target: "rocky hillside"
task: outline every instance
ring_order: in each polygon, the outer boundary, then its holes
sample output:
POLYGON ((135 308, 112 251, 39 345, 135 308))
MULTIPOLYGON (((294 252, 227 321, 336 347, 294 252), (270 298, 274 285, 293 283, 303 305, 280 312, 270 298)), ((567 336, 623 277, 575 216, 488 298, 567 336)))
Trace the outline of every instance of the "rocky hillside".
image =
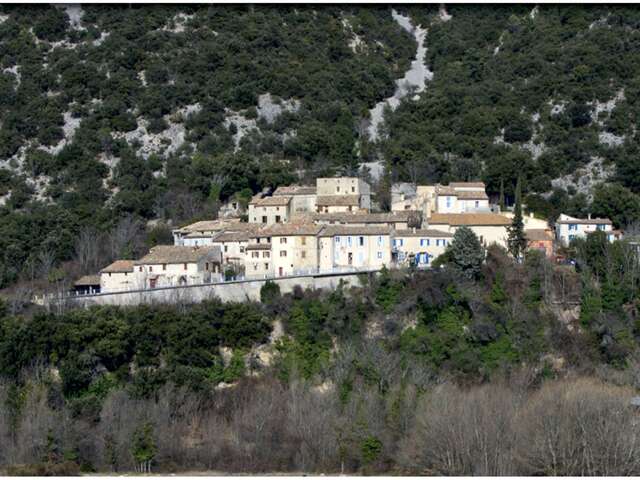
POLYGON ((640 218, 638 143, 636 128, 640 111, 639 11, 635 7, 517 6, 456 6, 374 7, 162 6, 41 6, 0 6, 0 247, 5 258, 0 264, 0 286, 16 279, 25 262, 47 249, 60 261, 74 256, 74 239, 84 227, 105 231, 126 216, 177 223, 215 215, 219 203, 234 195, 245 199, 262 188, 334 172, 354 173, 365 162, 374 176, 388 172, 387 180, 444 181, 482 177, 495 195, 503 182, 508 198, 519 172, 524 173, 529 208, 552 219, 559 212, 609 214, 620 227, 640 218), (620 184, 594 188, 603 179, 620 184))

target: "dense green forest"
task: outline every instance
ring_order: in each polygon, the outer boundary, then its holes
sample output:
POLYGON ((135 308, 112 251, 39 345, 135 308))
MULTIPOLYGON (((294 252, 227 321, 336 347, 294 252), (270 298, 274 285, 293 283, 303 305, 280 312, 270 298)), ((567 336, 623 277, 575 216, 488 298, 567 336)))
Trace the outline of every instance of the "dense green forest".
POLYGON ((637 311, 640 270, 636 251, 623 240, 610 244, 601 232, 574 243, 577 269, 554 265, 537 252, 530 252, 521 264, 497 246, 490 247, 483 265, 457 261, 468 250, 453 243, 443 269, 424 271, 383 271, 379 276, 364 274, 358 287, 343 284, 334 291, 295 291, 283 295, 273 282, 263 286, 260 303, 181 302, 170 306, 106 307, 50 312, 36 309, 12 314, 7 304, 0 311, 0 471, 25 474, 140 471, 329 472, 524 475, 639 474, 640 466, 630 399, 639 387, 640 331, 637 311))
POLYGON ((64 276, 59 267, 78 257, 77 239, 83 235, 109 235, 123 223, 141 224, 143 240, 119 242, 104 259, 133 256, 140 247, 167 237, 147 230, 146 222, 174 225, 215 216, 220 203, 234 195, 243 200, 260 189, 325 174, 356 172, 361 161, 381 161, 388 167, 377 190, 382 205, 391 180, 430 182, 483 178, 494 196, 503 182, 508 201, 512 199, 516 176, 522 172, 528 208, 553 220, 558 213, 608 215, 623 229, 640 217, 637 123, 640 110, 639 11, 635 6, 601 6, 451 5, 442 13, 434 4, 397 8, 414 22, 427 28, 425 62, 434 74, 422 94, 406 97, 396 111, 387 111, 380 138, 370 139, 366 128, 371 107, 392 94, 416 53, 416 39, 393 19, 390 6, 200 6, 86 5, 80 6, 2 5, 0 13, 0 289, 24 280, 64 276))

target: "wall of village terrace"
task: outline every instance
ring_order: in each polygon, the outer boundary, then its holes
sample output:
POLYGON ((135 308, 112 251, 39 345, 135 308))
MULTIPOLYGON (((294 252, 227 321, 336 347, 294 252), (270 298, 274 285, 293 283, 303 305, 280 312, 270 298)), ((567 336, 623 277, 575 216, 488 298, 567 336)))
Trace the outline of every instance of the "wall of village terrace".
POLYGON ((308 274, 266 279, 241 280, 207 284, 169 287, 163 287, 152 289, 124 291, 66 297, 62 299, 49 299, 43 303, 51 303, 67 302, 68 306, 75 307, 87 307, 93 305, 112 305, 131 306, 143 304, 172 304, 196 302, 200 302, 208 299, 217 298, 224 302, 260 301, 260 289, 269 279, 278 284, 283 294, 292 292, 297 284, 303 289, 335 289, 342 280, 349 286, 361 286, 361 276, 375 275, 379 270, 368 269, 356 271, 308 274))

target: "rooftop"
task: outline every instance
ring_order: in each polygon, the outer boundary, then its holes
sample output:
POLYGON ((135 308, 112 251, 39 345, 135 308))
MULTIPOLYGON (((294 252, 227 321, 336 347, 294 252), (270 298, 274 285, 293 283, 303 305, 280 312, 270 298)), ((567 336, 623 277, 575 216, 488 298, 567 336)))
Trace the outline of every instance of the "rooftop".
POLYGON ((389 235, 392 231, 389 227, 369 226, 352 226, 330 225, 323 228, 319 234, 320 237, 328 237, 344 235, 389 235))
POLYGON ((449 238, 453 237, 453 234, 439 230, 433 229, 407 229, 403 230, 396 230, 395 237, 425 237, 436 238, 434 237, 443 238, 449 238))
POLYGON ((204 246, 200 247, 159 245, 151 249, 149 253, 140 259, 134 262, 135 265, 151 264, 192 263, 197 262, 207 255, 211 255, 220 258, 220 248, 217 246, 204 246))
POLYGON ((349 223, 377 223, 400 222, 407 222, 412 216, 421 215, 421 212, 413 210, 402 210, 404 211, 376 213, 319 213, 313 214, 313 220, 317 221, 349 223))
POLYGON ((261 244, 255 243, 251 243, 246 246, 245 250, 271 250, 271 244, 265 243, 259 243, 261 244))
POLYGON ((74 286, 91 286, 100 285, 100 276, 98 275, 84 275, 74 283, 74 286))
POLYGON ((512 224, 510 219, 502 215, 490 213, 457 213, 447 214, 433 213, 427 223, 436 225, 441 224, 447 224, 453 226, 507 226, 512 224))
POLYGON ((469 199, 473 200, 478 199, 488 200, 488 197, 485 191, 458 191, 457 190, 456 195, 459 199, 469 199))
POLYGON ((315 195, 318 189, 314 186, 312 186, 288 185, 290 186, 280 186, 274 191, 273 196, 292 195, 315 195))
POLYGON ((480 188, 485 189, 486 187, 484 182, 451 182, 450 181, 449 186, 453 188, 480 188))
POLYGON ((193 223, 177 229, 178 232, 187 233, 199 231, 201 232, 210 231, 218 231, 227 228, 244 228, 244 226, 249 224, 240 221, 240 219, 228 219, 222 220, 219 219, 215 220, 206 220, 193 223))
POLYGON ((236 242, 248 241, 250 236, 250 232, 246 231, 242 231, 230 232, 226 231, 221 233, 220 233, 213 238, 213 242, 236 242))
POLYGON ((260 199, 251 199, 250 205, 265 207, 268 206, 288 206, 291 200, 291 196, 285 195, 279 195, 277 196, 264 197, 260 199))
POLYGON ((258 234, 260 237, 283 236, 293 236, 297 235, 310 236, 314 236, 318 234, 323 226, 310 223, 306 224, 283 223, 269 226, 262 229, 258 234))
POLYGON ((531 229, 529 230, 525 230, 525 235, 528 241, 552 241, 554 237, 550 229, 531 229))
POLYGON ((318 195, 315 203, 319 206, 359 206, 359 195, 318 195))
POLYGON ((597 218, 595 217, 593 218, 581 219, 562 214, 556 221, 556 224, 586 224, 590 225, 595 224, 612 224, 611 220, 604 218, 597 218))
POLYGON ((117 260, 112 263, 101 270, 100 269, 100 273, 126 273, 133 271, 134 260, 117 260))

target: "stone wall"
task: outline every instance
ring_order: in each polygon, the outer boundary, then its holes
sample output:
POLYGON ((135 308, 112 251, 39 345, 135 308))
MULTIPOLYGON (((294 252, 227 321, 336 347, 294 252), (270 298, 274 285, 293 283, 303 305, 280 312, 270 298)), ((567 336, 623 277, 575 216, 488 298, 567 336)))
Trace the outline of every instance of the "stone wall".
MULTIPOLYGON (((171 304, 197 302, 209 299, 217 298, 224 302, 235 301, 259 301, 261 289, 268 279, 255 279, 176 287, 163 287, 154 289, 125 291, 70 297, 63 299, 71 306, 112 305, 123 305, 156 304, 167 303, 171 304)), ((303 289, 333 289, 337 287, 341 280, 352 286, 360 286, 360 275, 375 275, 380 270, 366 270, 357 272, 335 273, 321 273, 274 278, 270 279, 280 286, 281 294, 290 293, 297 284, 303 289)), ((55 299, 48 302, 57 302, 55 299)))

